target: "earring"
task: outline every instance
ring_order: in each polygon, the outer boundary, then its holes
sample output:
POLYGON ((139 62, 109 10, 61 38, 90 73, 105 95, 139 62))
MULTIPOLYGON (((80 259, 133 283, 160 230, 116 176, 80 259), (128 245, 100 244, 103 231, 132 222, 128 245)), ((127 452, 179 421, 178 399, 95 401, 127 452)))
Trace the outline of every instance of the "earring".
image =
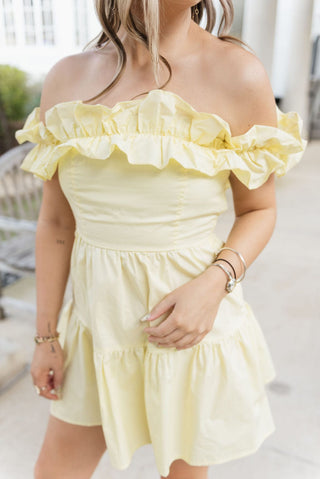
POLYGON ((196 7, 193 11, 192 17, 194 21, 195 17, 195 15, 197 20, 198 20, 199 10, 197 6, 196 7))

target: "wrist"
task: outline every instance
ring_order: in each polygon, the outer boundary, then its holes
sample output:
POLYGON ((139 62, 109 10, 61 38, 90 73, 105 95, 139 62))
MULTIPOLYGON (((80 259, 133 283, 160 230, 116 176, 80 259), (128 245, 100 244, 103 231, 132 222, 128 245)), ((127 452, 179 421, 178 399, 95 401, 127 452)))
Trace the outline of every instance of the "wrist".
POLYGON ((207 278, 207 280, 211 283, 212 287, 215 291, 218 291, 221 298, 223 298, 228 294, 229 294, 226 288, 227 279, 225 274, 224 271, 217 267, 213 267, 211 263, 204 272, 207 278))
POLYGON ((57 331, 54 335, 44 336, 38 335, 37 333, 34 337, 34 340, 36 344, 51 343, 57 341, 59 337, 60 333, 58 332, 57 331))
POLYGON ((50 329, 50 332, 43 330, 37 328, 35 334, 36 335, 42 337, 49 337, 56 336, 58 335, 58 331, 55 329, 50 329))
POLYGON ((36 334, 40 336, 53 336, 57 334, 57 325, 58 321, 57 321, 56 317, 53 317, 49 319, 47 318, 37 319, 36 324, 36 334))

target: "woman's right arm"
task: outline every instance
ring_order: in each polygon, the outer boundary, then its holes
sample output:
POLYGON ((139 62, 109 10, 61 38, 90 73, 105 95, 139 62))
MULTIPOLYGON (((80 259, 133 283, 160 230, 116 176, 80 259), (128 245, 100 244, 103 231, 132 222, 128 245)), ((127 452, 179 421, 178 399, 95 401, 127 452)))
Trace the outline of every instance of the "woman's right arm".
MULTIPOLYGON (((37 223, 35 251, 36 267, 36 300, 37 304, 36 325, 36 333, 42 336, 55 335, 59 315, 63 302, 65 291, 70 269, 71 254, 74 240, 75 220, 70 206, 60 186, 57 169, 51 180, 44 181, 43 188, 42 200, 37 223)), ((47 387, 47 391, 41 391, 41 395, 50 399, 56 399, 57 395, 49 392, 53 388, 59 390, 63 379, 63 352, 59 340, 34 345, 35 349, 31 369, 34 384, 47 387), (48 374, 51 367, 54 371, 53 378, 48 374)), ((40 118, 45 124, 45 113, 50 107, 59 102, 57 88, 57 67, 50 71, 45 80, 42 91, 40 107, 40 118)))
POLYGON ((74 240, 75 222, 70 206, 61 189, 56 171, 51 180, 45 182, 43 186, 43 197, 37 223, 36 238, 36 279, 37 301, 37 314, 36 321, 37 333, 42 336, 49 335, 53 335, 56 331, 57 320, 63 301, 66 286, 69 274, 71 252, 74 240))

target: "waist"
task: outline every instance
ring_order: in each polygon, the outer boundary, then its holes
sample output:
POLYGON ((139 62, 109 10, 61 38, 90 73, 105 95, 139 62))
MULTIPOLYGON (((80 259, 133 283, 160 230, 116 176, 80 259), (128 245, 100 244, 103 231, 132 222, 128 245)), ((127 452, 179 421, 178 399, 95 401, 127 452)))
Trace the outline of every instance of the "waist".
POLYGON ((162 240, 158 242, 154 240, 152 242, 148 241, 148 238, 142 237, 138 240, 132 241, 132 236, 128 233, 127 237, 122 237, 122 241, 117 241, 117 238, 108 236, 101 238, 88 234, 77 227, 75 231, 75 240, 83 242, 94 247, 111 250, 124 251, 132 251, 144 253, 160 252, 161 251, 178 251, 190 248, 199 248, 204 247, 213 252, 217 251, 223 246, 224 241, 213 232, 201 235, 194 234, 183 241, 175 242, 165 241, 162 237, 162 240))

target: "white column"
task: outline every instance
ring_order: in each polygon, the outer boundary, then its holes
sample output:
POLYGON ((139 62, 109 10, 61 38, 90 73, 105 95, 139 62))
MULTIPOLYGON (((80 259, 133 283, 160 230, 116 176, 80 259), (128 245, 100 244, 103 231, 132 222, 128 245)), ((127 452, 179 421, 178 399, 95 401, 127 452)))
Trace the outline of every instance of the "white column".
POLYGON ((35 26, 36 42, 37 48, 42 47, 43 43, 43 38, 42 17, 42 12, 40 2, 40 0, 34 0, 34 10, 35 26))
POLYGON ((25 44, 25 26, 24 15, 23 2, 20 0, 14 0, 13 3, 14 12, 15 30, 16 37, 17 43, 16 42, 17 47, 23 48, 25 44))
POLYGON ((74 53, 76 49, 75 40, 75 15, 74 10, 75 4, 73 0, 54 0, 53 5, 55 24, 56 45, 57 51, 58 56, 62 57, 74 53))
POLYGON ((89 40, 92 40, 101 30, 101 26, 97 17, 95 13, 94 5, 90 3, 90 5, 88 5, 88 16, 87 20, 88 22, 88 26, 89 40))
MULTIPOLYGON (((242 38, 255 52, 258 57, 262 62, 269 76, 272 74, 272 70, 274 47, 275 28, 277 11, 277 0, 246 0, 244 8, 244 14, 242 34, 242 38)), ((304 4, 305 0, 297 0, 304 4)))
POLYGON ((281 103, 282 110, 286 111, 293 110, 297 110, 304 120, 304 127, 306 130, 308 115, 308 97, 310 77, 312 37, 311 35, 312 29, 312 21, 314 4, 314 0, 280 0, 282 13, 286 12, 287 19, 290 23, 290 28, 287 33, 288 57, 286 73, 286 82, 283 101, 281 103))
POLYGON ((4 19, 3 10, 4 9, 0 8, 0 51, 4 48, 5 42, 4 21, 4 19))

